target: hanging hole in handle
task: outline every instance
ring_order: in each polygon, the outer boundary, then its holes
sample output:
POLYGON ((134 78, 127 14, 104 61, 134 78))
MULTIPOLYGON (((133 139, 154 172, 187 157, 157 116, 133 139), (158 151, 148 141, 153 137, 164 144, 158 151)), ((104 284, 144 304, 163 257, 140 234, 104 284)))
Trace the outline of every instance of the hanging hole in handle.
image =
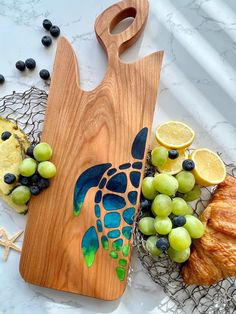
POLYGON ((110 26, 109 31, 112 35, 116 35, 121 33, 128 29, 132 24, 133 23, 136 16, 137 12, 135 8, 130 7, 122 11, 114 17, 114 18, 111 22, 110 26))

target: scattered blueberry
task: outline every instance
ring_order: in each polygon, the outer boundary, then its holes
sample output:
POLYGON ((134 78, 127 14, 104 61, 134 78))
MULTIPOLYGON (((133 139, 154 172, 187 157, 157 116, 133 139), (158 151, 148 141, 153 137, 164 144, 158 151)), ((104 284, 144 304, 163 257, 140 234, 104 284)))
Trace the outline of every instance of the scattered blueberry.
POLYGON ((43 23, 43 27, 47 30, 49 31, 52 26, 52 24, 50 20, 46 19, 44 19, 42 25, 43 23))
POLYGON ((30 158, 34 158, 33 152, 34 148, 34 146, 29 146, 31 147, 28 147, 26 152, 27 156, 32 157, 30 158))
POLYGON ((16 176, 14 174, 8 173, 4 175, 4 182, 7 184, 13 184, 16 180, 16 176))
POLYGON ((40 77, 44 80, 48 80, 50 78, 50 74, 48 70, 44 69, 42 69, 39 73, 40 77))
POLYGON ((160 249, 160 250, 164 252, 168 250, 169 246, 169 242, 168 239, 163 237, 164 238, 159 238, 156 243, 156 247, 160 249))
POLYGON ((141 200, 140 205, 140 209, 143 210, 149 210, 151 208, 151 204, 152 202, 146 199, 142 199, 144 200, 141 200))
POLYGON ((175 228, 176 227, 180 227, 184 225, 185 225, 186 221, 186 218, 183 216, 177 216, 175 217, 174 217, 172 221, 175 228))
POLYGON ((173 160, 178 158, 179 154, 177 150, 173 149, 171 150, 169 150, 168 155, 169 158, 173 160))
POLYGON ((15 65, 18 70, 20 71, 24 71, 26 66, 25 67, 25 63, 23 61, 19 60, 20 61, 17 61, 15 65))
POLYGON ((37 185, 39 183, 40 177, 38 174, 34 174, 34 175, 30 177, 31 186, 32 185, 37 185))
POLYGON ((31 178, 27 177, 21 176, 23 177, 20 177, 19 181, 21 185, 25 186, 29 186, 30 184, 30 179, 31 178))
POLYGON ((53 25, 50 29, 50 34, 54 37, 58 37, 60 34, 60 28, 57 26, 53 25))
POLYGON ((184 170, 189 171, 193 170, 195 168, 195 164, 194 161, 193 161, 190 159, 186 159, 185 161, 184 159, 182 166, 184 170))
POLYGON ((34 185, 32 186, 30 186, 30 191, 32 195, 38 195, 41 191, 42 190, 38 187, 40 186, 34 185))
POLYGON ((41 178, 40 179, 38 183, 38 185, 41 189, 45 189, 49 187, 50 183, 49 179, 41 178))
POLYGON ((1 139, 4 141, 8 139, 9 139, 12 134, 8 131, 6 131, 1 134, 1 139))
POLYGON ((28 58, 25 62, 25 66, 30 70, 34 70, 36 66, 36 63, 34 59, 32 58, 28 58))
POLYGON ((51 37, 46 35, 47 36, 43 36, 41 40, 42 43, 45 47, 49 47, 52 43, 52 38, 51 37))
POLYGON ((1 74, 0 75, 0 84, 4 84, 5 80, 4 76, 1 74))

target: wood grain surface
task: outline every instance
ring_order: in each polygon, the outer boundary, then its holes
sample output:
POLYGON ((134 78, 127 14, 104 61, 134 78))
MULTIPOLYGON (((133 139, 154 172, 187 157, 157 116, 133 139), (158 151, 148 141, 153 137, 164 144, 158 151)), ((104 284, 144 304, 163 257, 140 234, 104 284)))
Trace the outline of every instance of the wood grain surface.
MULTIPOLYGON (((94 213, 94 197, 99 187, 93 186, 88 190, 79 217, 73 213, 73 200, 75 186, 79 176, 88 169, 96 165, 109 163, 120 172, 119 164, 138 162, 131 153, 132 144, 138 132, 144 128, 151 130, 153 114, 155 106, 163 52, 157 52, 131 64, 124 63, 119 59, 120 54, 137 40, 144 28, 148 14, 148 2, 144 0, 126 0, 114 5, 103 12, 96 20, 95 28, 98 39, 107 53, 108 59, 108 68, 102 83, 92 91, 87 92, 80 88, 79 73, 76 56, 69 42, 63 37, 59 40, 50 90, 42 137, 43 141, 50 143, 53 148, 53 161, 56 165, 58 172, 50 188, 31 200, 20 265, 20 273, 26 281, 37 285, 94 297, 106 300, 113 300, 119 298, 125 290, 130 260, 130 253, 126 259, 129 263, 126 267, 125 278, 119 278, 116 272, 117 266, 122 256, 122 251, 118 251, 119 259, 113 258, 109 255, 110 250, 103 249, 101 243, 101 235, 107 235, 108 230, 104 227, 102 233, 97 231, 99 244, 93 264, 88 267, 85 261, 82 248, 82 239, 88 229, 92 226, 96 226, 97 218, 94 213), (134 17, 133 23, 120 34, 111 34, 112 28, 125 17, 134 17)), ((138 192, 138 200, 140 192, 140 184, 136 189, 128 179, 126 192, 121 195, 128 205, 128 192, 134 190, 138 192)), ((104 222, 106 211, 101 205, 100 221, 104 222)), ((132 244, 132 237, 130 240, 121 235, 124 244, 132 244)), ((127 225, 122 218, 118 230, 127 225)), ((145 162, 144 156, 141 172, 142 179, 145 162)), ((102 191, 103 195, 109 191, 105 187, 102 191)), ((123 171, 129 176, 131 169, 123 171)), ((108 238, 110 247, 113 240, 108 238)), ((148 145, 150 132, 148 132, 147 143, 148 145)), ((138 201, 135 206, 136 212, 138 207, 138 201)), ((127 206, 118 212, 122 213, 127 206)), ((108 180, 108 173, 104 175, 108 180)))

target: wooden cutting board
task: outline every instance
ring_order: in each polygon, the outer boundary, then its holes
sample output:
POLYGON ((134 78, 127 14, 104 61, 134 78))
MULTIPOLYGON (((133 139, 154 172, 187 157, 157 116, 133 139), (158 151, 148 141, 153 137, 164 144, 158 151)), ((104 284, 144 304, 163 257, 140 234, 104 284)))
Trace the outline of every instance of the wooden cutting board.
POLYGON ((54 150, 53 161, 56 165, 58 172, 50 188, 31 200, 20 265, 20 273, 27 282, 42 286, 108 300, 118 299, 124 291, 129 270, 131 251, 133 219, 139 204, 140 189, 145 163, 145 159, 156 99, 163 52, 157 52, 131 64, 123 63, 118 56, 136 41, 144 29, 148 14, 148 0, 125 0, 108 8, 97 18, 95 26, 97 37, 108 55, 108 68, 102 83, 92 91, 87 92, 80 88, 78 64, 73 49, 67 40, 63 37, 59 40, 50 90, 43 132, 42 140, 50 143, 54 150), (128 17, 134 17, 133 23, 121 33, 115 35, 110 32, 119 22, 128 17))

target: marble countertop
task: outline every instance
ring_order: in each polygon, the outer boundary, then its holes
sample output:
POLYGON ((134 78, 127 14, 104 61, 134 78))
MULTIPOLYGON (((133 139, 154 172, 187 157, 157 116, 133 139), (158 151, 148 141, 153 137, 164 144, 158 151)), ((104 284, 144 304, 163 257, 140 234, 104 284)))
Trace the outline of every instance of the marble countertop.
MULTIPOLYGON (((150 0, 150 15, 144 35, 121 58, 128 63, 158 50, 164 50, 165 54, 159 90, 158 104, 156 108, 153 126, 153 131, 159 122, 172 119, 185 121, 195 129, 197 134, 195 147, 207 147, 222 153, 226 161, 236 162, 236 85, 236 2, 232 0, 150 0)), ((41 68, 52 70, 56 47, 56 39, 48 50, 41 45, 41 37, 46 34, 41 25, 43 19, 48 18, 61 27, 62 34, 66 36, 72 44, 79 59, 82 89, 91 90, 100 83, 105 73, 107 64, 106 56, 97 42, 93 29, 96 16, 116 1, 112 0, 95 1, 91 0, 82 1, 50 0, 0 0, 0 32, 1 46, 0 73, 4 74, 7 83, 0 87, 0 97, 15 91, 24 91, 33 85, 47 90, 48 86, 39 78, 38 73, 41 68), (20 59, 24 59, 32 57, 37 61, 37 69, 31 73, 19 73, 15 68, 14 63, 20 59)), ((168 312, 165 305, 167 298, 161 288, 152 282, 144 272, 134 252, 132 263, 132 280, 121 299, 114 302, 106 302, 70 294, 58 292, 26 284, 21 278, 18 271, 19 254, 11 252, 7 262, 0 261, 0 314, 19 314, 90 313, 117 313, 153 314, 168 312)), ((0 208, 0 227, 5 227, 10 234, 24 229, 27 217, 18 215, 1 203, 0 208)), ((3 253, 0 247, 0 256, 3 253)))

